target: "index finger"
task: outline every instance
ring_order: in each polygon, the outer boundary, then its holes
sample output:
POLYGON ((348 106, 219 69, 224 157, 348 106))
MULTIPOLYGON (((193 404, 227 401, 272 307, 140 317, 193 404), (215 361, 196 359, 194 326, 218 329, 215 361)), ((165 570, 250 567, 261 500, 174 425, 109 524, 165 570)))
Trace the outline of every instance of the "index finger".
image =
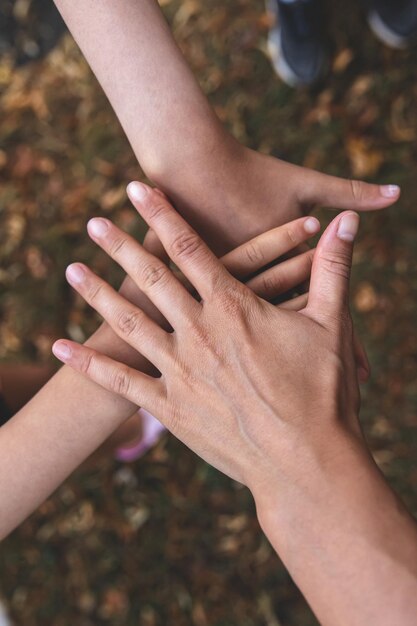
POLYGON ((129 197, 133 204, 145 221, 155 232, 172 261, 176 264, 198 292, 204 301, 211 297, 217 285, 226 283, 234 280, 221 263, 197 234, 175 210, 165 197, 146 185, 138 182, 133 182, 128 185, 127 190, 129 197))
POLYGON ((315 217, 303 217, 259 235, 223 256, 221 260, 223 264, 232 275, 239 279, 252 275, 260 269, 297 248, 320 230, 320 223, 315 217))

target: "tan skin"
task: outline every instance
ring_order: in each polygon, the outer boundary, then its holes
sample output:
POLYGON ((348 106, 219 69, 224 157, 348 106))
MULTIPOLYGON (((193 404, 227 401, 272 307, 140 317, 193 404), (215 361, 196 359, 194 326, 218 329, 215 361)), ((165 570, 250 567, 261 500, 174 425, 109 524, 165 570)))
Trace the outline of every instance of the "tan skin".
POLYGON ((156 0, 100 0, 100 11, 95 0, 54 0, 58 8, 110 101, 121 123, 144 172, 159 188, 166 192, 177 208, 217 253, 223 253, 258 234, 309 213, 317 204, 341 209, 372 210, 387 207, 397 200, 400 192, 398 187, 372 185, 359 181, 346 180, 299 167, 251 150, 237 142, 220 123, 174 40, 156 0))
POLYGON ((417 612, 417 526, 392 492, 375 465, 363 439, 358 419, 360 397, 356 372, 352 324, 348 304, 349 279, 353 244, 359 221, 357 214, 347 211, 333 221, 320 240, 314 258, 307 306, 292 312, 269 304, 233 278, 164 198, 142 185, 130 186, 130 196, 141 215, 158 236, 173 262, 180 268, 202 299, 193 299, 166 266, 106 220, 93 220, 89 225, 90 236, 121 265, 167 319, 173 331, 159 327, 140 309, 133 306, 81 263, 70 266, 66 274, 72 286, 106 319, 116 334, 146 356, 162 374, 157 378, 115 361, 86 346, 60 340, 53 351, 64 362, 107 389, 120 394, 152 411, 174 434, 215 467, 248 486, 254 497, 260 523, 322 624, 331 626, 414 625, 417 612))
MULTIPOLYGON (((253 151, 238 143, 219 122, 182 55, 155 0, 101 0, 99 12, 95 0, 54 0, 109 99, 123 127, 143 170, 174 202, 176 207, 199 232, 218 254, 222 254, 257 235, 308 213, 317 205, 360 210, 373 210, 387 207, 398 199, 401 190, 391 185, 380 186, 338 178, 293 165, 253 151)), ((92 345, 111 356, 136 364, 136 355, 108 328, 103 328, 91 339, 92 345)), ((88 382, 77 379, 77 385, 86 386, 84 407, 88 410, 107 402, 110 414, 116 403, 124 415, 129 405, 101 393, 97 387, 88 388, 88 382)), ((65 369, 60 375, 61 391, 74 386, 74 374, 65 369)), ((128 296, 134 302, 135 287, 130 285, 128 296)), ((364 380, 367 376, 366 366, 360 375, 364 380)))
MULTIPOLYGON (((320 229, 319 222, 314 218, 302 218, 285 226, 277 228, 258 237, 224 256, 222 261, 232 274, 243 280, 272 261, 289 253, 298 246, 304 243, 320 229), (306 223, 310 229, 303 228, 306 223)), ((8 406, 13 413, 21 409, 47 382, 54 374, 53 368, 47 365, 25 364, 1 364, 0 369, 0 390, 8 406)), ((279 264, 246 281, 248 286, 265 298, 273 298, 296 287, 309 278, 313 251, 309 251, 279 264)), ((141 419, 137 412, 124 422, 100 448, 94 456, 94 461, 103 454, 110 454, 115 448, 125 445, 131 445, 141 437, 141 419)), ((121 292, 139 305, 145 306, 143 294, 126 277, 121 292)), ((149 231, 144 243, 145 247, 160 258, 166 260, 166 254, 160 242, 153 232, 149 231)), ((365 353, 358 351, 358 368, 367 376, 369 372, 365 353)), ((300 306, 304 303, 302 298, 286 305, 292 307, 300 306)), ((133 350, 131 358, 137 358, 133 350)), ((158 316, 158 311, 154 310, 153 314, 158 316)))
MULTIPOLYGON (((225 267, 237 278, 242 280, 259 295, 267 299, 273 299, 299 286, 309 278, 314 250, 307 251, 279 263, 255 276, 251 276, 273 261, 290 253, 304 243, 320 229, 319 222, 314 218, 301 218, 282 227, 276 228, 261 235, 223 256, 221 260, 225 267)), ((93 461, 121 446, 133 445, 140 440, 142 431, 140 414, 136 413, 121 425, 94 455, 93 461)), ((166 262, 170 262, 161 243, 151 229, 146 236, 144 244, 145 248, 166 262)), ((128 276, 124 282, 121 291, 131 301, 144 306, 144 295, 128 276)), ((358 375, 363 383, 369 378, 369 365, 366 354, 358 341, 356 348, 358 375)), ((305 304, 305 295, 281 304, 287 308, 299 308, 305 304)), ((159 320, 161 324, 166 324, 156 309, 148 302, 148 312, 159 320)), ((192 288, 183 276, 179 273, 178 278, 191 290, 192 288)), ((132 351, 134 356, 137 351, 132 351)), ((158 189, 154 193, 160 193, 158 189)))
MULTIPOLYGON (((267 299, 272 299, 300 285, 309 277, 314 251, 310 251, 281 262, 251 278, 252 275, 277 258, 285 256, 304 243, 319 230, 319 222, 314 218, 301 218, 284 226, 276 228, 250 241, 224 256, 221 261, 233 275, 242 280, 259 295, 267 299)), ((50 366, 41 366, 30 364, 5 364, 0 367, 1 391, 10 409, 15 412, 22 408, 47 382, 52 376, 54 372, 50 366)), ((94 454, 90 461, 94 463, 103 455, 112 454, 115 448, 136 443, 141 437, 142 431, 140 415, 136 412, 122 424, 94 454)), ((150 302, 144 300, 145 296, 127 276, 120 292, 139 306, 147 306, 148 313, 154 316, 162 323, 166 323, 150 302)), ((366 382, 369 377, 369 363, 362 347, 358 341, 355 346, 359 381, 366 382)), ((143 246, 164 261, 169 260, 163 247, 153 231, 149 231, 143 246)), ((281 304, 285 308, 302 308, 307 300, 305 295, 281 304)), ((124 359, 130 354, 139 368, 142 361, 137 362, 137 353, 125 344, 124 359)), ((103 325, 101 332, 106 333, 106 329, 103 325)), ((180 276, 181 281, 185 282, 184 276, 180 276)))
MULTIPOLYGON (((27 364, 16 363, 16 364, 5 363, 0 365, 0 391, 8 408, 12 414, 16 413, 30 401, 37 393, 52 377, 57 369, 49 365, 27 364)), ((100 448, 91 460, 93 462, 102 457, 103 454, 111 454, 118 446, 128 445, 140 439, 142 431, 140 417, 136 412, 132 417, 122 424, 100 448)))
MULTIPOLYGON (((276 258, 293 252, 319 230, 319 222, 314 217, 308 221, 311 231, 304 230, 303 226, 308 219, 302 219, 283 227, 277 228, 238 248, 224 256, 222 260, 232 274, 243 279, 259 269, 259 262, 256 257, 276 258)), ((49 365, 0 363, 0 391, 12 412, 16 412, 26 404, 52 376, 56 369, 49 365)), ((273 298, 296 287, 309 277, 313 252, 304 252, 298 257, 275 266, 254 279, 248 281, 248 285, 265 298, 273 298)), ((108 443, 109 449, 130 439, 134 439, 140 431, 140 419, 135 414, 108 443)), ((162 259, 166 259, 166 253, 154 233, 149 230, 144 243, 145 247, 162 259)), ((142 302, 143 296, 127 277, 120 291, 133 301, 142 302)), ((366 368, 365 354, 359 356, 366 368)))
MULTIPOLYGON (((65 478, 100 446, 107 453, 127 440, 138 436, 141 424, 136 416, 137 405, 106 390, 65 365, 51 379, 0 431, 0 502, 7 502, 0 516, 0 537, 4 537, 45 499, 65 478)), ((268 269, 270 262, 276 261, 318 231, 320 226, 316 218, 302 218, 261 235, 224 256, 222 261, 228 269, 262 295, 273 297, 305 281, 310 274, 313 251, 294 257, 268 269)), ((154 367, 136 350, 116 336, 108 324, 104 322, 86 344, 149 374, 155 373, 154 367)), ((127 277, 120 291, 162 326, 167 329, 167 322, 158 310, 131 279, 127 277)), ((167 261, 167 255, 158 238, 151 231, 145 245, 159 258, 167 261)), ((279 305, 288 309, 297 309, 305 305, 305 295, 279 305)), ((358 367, 367 365, 359 352, 358 367)))

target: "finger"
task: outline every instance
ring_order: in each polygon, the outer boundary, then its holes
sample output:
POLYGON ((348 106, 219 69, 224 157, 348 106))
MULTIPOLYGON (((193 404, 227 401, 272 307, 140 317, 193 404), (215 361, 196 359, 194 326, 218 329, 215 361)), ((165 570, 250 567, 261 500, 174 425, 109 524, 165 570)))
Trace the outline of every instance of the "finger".
POLYGON ((198 304, 191 296, 166 265, 147 251, 130 236, 106 219, 100 218, 92 218, 87 225, 89 236, 120 265, 159 310, 171 325, 174 328, 178 327, 184 319, 197 314, 198 304))
POLYGON ((104 388, 125 398, 137 405, 153 411, 157 410, 164 398, 164 383, 158 378, 154 378, 116 361, 88 347, 66 340, 58 340, 52 347, 53 354, 60 360, 104 388))
POLYGON ((260 297, 270 301, 277 296, 283 294, 299 285, 305 281, 310 277, 314 253, 314 249, 310 251, 274 266, 265 271, 246 282, 246 285, 260 297))
POLYGON ((163 262, 169 267, 170 263, 170 260, 161 242, 154 231, 151 229, 149 229, 144 239, 143 246, 145 249, 163 262))
POLYGON ((349 285, 352 260, 353 244, 359 225, 359 216, 352 212, 344 212, 333 220, 319 241, 314 257, 310 283, 310 293, 306 312, 324 325, 331 320, 344 321, 349 313, 349 285))
POLYGON ((306 306, 308 302, 308 298, 309 294, 305 293, 280 304, 276 307, 288 310, 299 311, 303 310, 306 306))
POLYGON ((237 278, 241 278, 253 274, 273 261, 286 254, 306 241, 320 230, 320 223, 315 217, 307 217, 298 219, 260 235, 230 252, 220 259, 230 273, 237 278))
MULTIPOLYGON (((306 243, 302 243, 285 255, 284 259, 291 259, 311 250, 311 247, 306 243)), ((310 276, 308 276, 308 280, 305 281, 304 284, 297 286, 297 290, 301 293, 307 292, 309 288, 309 280, 310 276)))
POLYGON ((161 241, 170 258, 190 281, 203 300, 211 297, 218 284, 235 283, 233 279, 221 263, 210 250, 193 229, 189 226, 164 197, 157 193, 149 187, 141 183, 133 182, 127 188, 128 194, 133 204, 146 222, 155 232, 161 241))
POLYGON ((291 250, 284 255, 284 259, 287 259, 292 258, 301 254, 311 249, 308 243, 302 243, 291 250))
POLYGON ((128 276, 126 276, 119 290, 120 295, 124 297, 125 299, 141 309, 145 314, 156 322, 165 330, 172 331, 172 326, 167 321, 162 314, 142 291, 140 291, 132 279, 128 276))
POLYGON ((355 180, 344 179, 302 168, 302 174, 299 193, 300 202, 310 209, 315 205, 319 205, 341 209, 350 209, 361 211, 377 210, 391 205, 399 199, 401 191, 397 185, 377 185, 355 180))
POLYGON ((356 332, 354 330, 354 347, 355 357, 358 373, 358 378, 360 383, 365 383, 370 379, 371 369, 368 357, 365 349, 356 332))
POLYGON ((166 363, 170 348, 170 335, 163 330, 139 308, 133 305, 84 265, 76 263, 68 267, 66 273, 67 280, 71 285, 84 299, 90 305, 105 319, 117 335, 143 355, 160 370, 166 363))

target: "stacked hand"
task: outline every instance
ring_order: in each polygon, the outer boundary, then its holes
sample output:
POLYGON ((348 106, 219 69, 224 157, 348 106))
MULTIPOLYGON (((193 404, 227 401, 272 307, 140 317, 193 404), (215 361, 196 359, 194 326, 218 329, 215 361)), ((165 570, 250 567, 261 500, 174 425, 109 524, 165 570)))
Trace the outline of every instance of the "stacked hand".
MULTIPOLYGON (((252 490, 260 524, 322 623, 330 626, 414 624, 417 607, 417 531, 414 521, 388 487, 373 462, 362 436, 357 416, 360 401, 352 324, 347 301, 353 242, 360 222, 356 213, 346 212, 334 219, 321 238, 314 255, 307 302, 276 307, 252 291, 254 287, 263 295, 275 295, 277 267, 243 284, 227 270, 243 278, 248 270, 240 265, 249 253, 251 271, 259 269, 285 250, 276 245, 285 230, 269 234, 225 258, 223 265, 161 194, 135 182, 129 189, 132 202, 160 241, 163 249, 189 282, 192 294, 162 260, 149 252, 106 220, 94 219, 89 224, 89 235, 124 268, 136 286, 161 313, 161 325, 81 264, 70 265, 66 276, 75 289, 102 315, 116 334, 155 367, 146 373, 116 361, 89 347, 61 340, 53 348, 57 357, 95 382, 152 412, 180 439, 204 459, 252 490), (381 602, 390 593, 389 606, 381 602)), ((293 245, 305 237, 306 220, 290 225, 293 245)), ((284 290, 306 276, 302 270, 283 286, 284 290)), ((286 262, 302 268, 300 258, 286 262)))
MULTIPOLYGON (((337 216, 323 236, 315 254, 307 305, 298 312, 276 307, 255 294, 250 288, 256 284, 256 277, 246 286, 233 277, 196 234, 174 210, 164 196, 139 183, 130 185, 130 196, 139 212, 160 240, 166 252, 198 293, 200 302, 193 297, 165 264, 105 219, 90 221, 89 232, 94 240, 119 263, 166 319, 173 332, 162 328, 144 312, 126 300, 84 266, 76 263, 68 268, 67 277, 74 288, 98 311, 117 334, 152 363, 161 375, 155 378, 112 360, 85 346, 62 340, 53 348, 56 356, 108 389, 118 393, 155 414, 173 433, 206 460, 232 477, 249 485, 254 493, 268 476, 289 472, 296 443, 302 439, 306 458, 324 450, 329 431, 359 436, 357 417, 359 399, 351 322, 348 307, 348 283, 352 246, 358 225, 358 216, 350 212, 337 216)), ((263 265, 271 260, 265 250, 258 260, 263 265)))
MULTIPOLYGON (((307 301, 307 294, 303 293, 297 297, 288 300, 288 294, 294 291, 303 292, 304 287, 310 276, 314 250, 308 248, 305 242, 320 230, 320 223, 315 217, 302 217, 257 236, 226 254, 220 259, 225 268, 236 278, 243 282, 258 295, 270 301, 279 299, 283 308, 298 310, 304 307, 307 301)), ((114 333, 109 325, 104 323, 87 343, 99 351, 108 351, 111 356, 147 373, 154 371, 140 353, 129 345, 114 333)), ((163 328, 168 329, 170 325, 158 309, 128 274, 119 291, 126 299, 141 309, 163 328)), ((153 231, 149 230, 145 238, 143 248, 169 266, 170 260, 161 242, 153 231)), ((363 382, 369 375, 369 366, 365 352, 358 341, 355 344, 358 367, 358 376, 363 382)), ((194 288, 181 272, 176 269, 174 273, 190 292, 194 292, 194 288)), ((104 222, 100 220, 91 222, 88 230, 94 240, 94 226, 104 222)), ((152 192, 166 200, 166 196, 156 188, 152 192)), ((118 232, 122 238, 125 234, 118 232)))

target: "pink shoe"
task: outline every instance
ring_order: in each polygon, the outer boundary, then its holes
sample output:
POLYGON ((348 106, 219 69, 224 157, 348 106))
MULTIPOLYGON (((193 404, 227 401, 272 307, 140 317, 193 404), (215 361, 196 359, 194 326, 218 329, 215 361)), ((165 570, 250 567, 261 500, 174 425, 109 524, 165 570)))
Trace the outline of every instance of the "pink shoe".
POLYGON ((129 463, 135 461, 141 457, 151 448, 157 443, 166 429, 155 417, 143 409, 137 411, 142 419, 142 436, 139 442, 130 446, 121 447, 116 450, 115 457, 118 461, 129 463))

